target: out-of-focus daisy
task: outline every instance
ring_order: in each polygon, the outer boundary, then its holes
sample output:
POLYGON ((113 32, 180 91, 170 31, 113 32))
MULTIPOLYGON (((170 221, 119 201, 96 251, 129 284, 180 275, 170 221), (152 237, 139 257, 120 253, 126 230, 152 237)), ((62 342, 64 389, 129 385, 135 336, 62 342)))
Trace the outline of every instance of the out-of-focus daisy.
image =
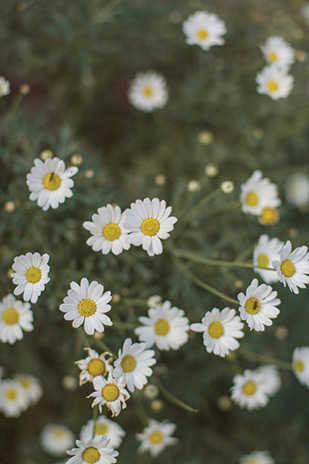
POLYGON ((177 221, 176 217, 170 216, 173 207, 166 207, 165 199, 161 201, 157 198, 152 199, 146 198, 143 200, 138 200, 134 203, 131 203, 131 207, 125 211, 125 220, 124 227, 130 233, 128 238, 131 244, 138 246, 142 245, 142 248, 147 252, 149 256, 157 255, 163 253, 163 248, 161 240, 169 238, 169 233, 174 229, 174 225, 177 221))
POLYGON ((274 260, 272 264, 276 270, 280 281, 284 286, 288 285, 289 289, 297 295, 299 292, 299 288, 306 288, 305 284, 309 284, 309 257, 308 248, 305 246, 298 247, 292 252, 292 246, 290 241, 287 241, 281 250, 279 260, 274 260))
POLYGON ((120 426, 120 425, 104 416, 102 414, 97 418, 94 429, 94 421, 90 420, 82 427, 80 436, 83 441, 87 440, 92 439, 93 435, 93 430, 95 433, 95 437, 105 435, 109 440, 109 446, 114 449, 118 449, 120 447, 122 440, 126 433, 120 426))
POLYGON ((35 404, 39 401, 42 396, 43 393, 42 388, 38 379, 28 374, 19 374, 15 376, 15 379, 19 382, 21 386, 28 404, 28 405, 35 404))
POLYGON ((192 331, 199 332, 203 332, 203 338, 204 344, 208 353, 213 353, 222 357, 225 357, 231 350, 235 350, 240 346, 237 338, 241 338, 245 335, 242 330, 244 325, 241 321, 239 316, 236 316, 236 311, 227 307, 221 311, 217 308, 213 308, 212 311, 206 312, 202 320, 202 323, 195 323, 190 325, 192 331))
POLYGON ((153 372, 150 366, 152 366, 156 363, 156 359, 154 358, 155 352, 152 350, 147 350, 144 343, 136 343, 132 344, 132 339, 128 338, 124 342, 122 350, 120 349, 118 353, 118 358, 115 362, 114 376, 118 379, 123 379, 126 384, 129 391, 133 392, 135 388, 142 389, 143 387, 148 381, 147 377, 151 376, 153 372))
POLYGON ((127 234, 123 226, 125 217, 118 205, 114 207, 110 204, 105 207, 98 208, 98 213, 92 216, 92 222, 87 221, 83 223, 83 227, 90 232, 92 236, 86 241, 87 245, 91 246, 94 251, 102 251, 103 254, 107 254, 111 251, 115 255, 119 255, 124 250, 128 250, 130 246, 127 240, 127 234))
POLYGON ((47 424, 43 429, 41 436, 41 443, 43 450, 52 455, 59 456, 65 453, 69 448, 73 446, 74 442, 74 435, 69 428, 63 425, 59 424, 47 424))
POLYGON ((212 46, 219 45, 223 45, 225 41, 222 36, 226 33, 225 23, 219 19, 217 15, 209 13, 205 11, 198 11, 187 18, 183 24, 183 31, 186 37, 186 43, 190 45, 198 45, 205 51, 209 50, 212 46))
POLYGON ((96 376, 106 376, 108 372, 112 369, 111 363, 112 359, 112 355, 109 353, 103 353, 100 355, 94 350, 90 348, 85 348, 88 352, 88 356, 84 359, 76 361, 77 365, 81 371, 79 376, 80 384, 81 385, 88 382, 92 382, 96 376))
POLYGON ((251 330, 253 329, 257 331, 264 331, 266 326, 272 325, 272 319, 277 317, 281 311, 276 306, 282 302, 277 297, 277 292, 273 291, 272 287, 265 284, 258 285, 258 280, 254 278, 247 289, 245 294, 241 292, 237 295, 240 305, 239 309, 241 318, 246 321, 251 330))
POLYGON ((178 439, 171 436, 176 429, 176 424, 172 423, 165 422, 161 422, 151 419, 148 426, 144 428, 142 432, 136 435, 137 440, 142 442, 138 449, 138 453, 143 453, 147 450, 154 458, 158 455, 168 446, 177 444, 178 439))
POLYGON ((281 386, 281 380, 279 372, 275 365, 262 365, 253 371, 261 375, 261 383, 262 387, 267 394, 267 395, 272 396, 276 394, 279 390, 281 386))
POLYGON ((33 330, 33 314, 30 308, 30 304, 21 302, 16 300, 13 295, 10 294, 4 297, 0 303, 0 341, 12 344, 23 338, 23 331, 29 332, 33 330))
POLYGON ((293 87, 294 81, 293 76, 286 74, 286 70, 281 69, 274 65, 264 67, 256 76, 256 81, 258 85, 257 92, 260 94, 265 94, 270 96, 273 100, 277 100, 281 98, 286 98, 290 93, 293 87))
POLYGON ((112 464, 117 462, 116 458, 119 453, 113 450, 109 442, 109 439, 105 436, 98 436, 93 439, 81 440, 76 441, 77 448, 74 448, 66 452, 68 455, 72 456, 65 464, 86 464, 90 463, 101 464, 112 464))
POLYGON ((272 36, 267 39, 265 43, 261 48, 264 57, 268 64, 272 64, 278 67, 286 70, 294 63, 295 59, 295 51, 290 46, 282 37, 276 36, 272 36))
POLYGON ((45 289, 45 285, 51 280, 48 276, 50 268, 48 264, 49 258, 48 254, 41 255, 37 252, 33 254, 29 252, 14 258, 14 262, 11 268, 16 272, 12 273, 13 283, 17 286, 14 291, 15 295, 23 294, 23 299, 32 303, 36 303, 41 293, 45 289))
POLYGON ((304 346, 295 348, 293 352, 292 365, 293 371, 295 375, 301 384, 309 388, 309 346, 304 346))
POLYGON ((79 285, 75 282, 71 282, 70 286, 71 288, 64 299, 64 303, 61 304, 59 308, 64 313, 64 320, 73 321, 72 326, 75 328, 80 327, 83 323, 86 334, 93 335, 95 330, 101 333, 104 331, 104 325, 110 326, 113 324, 110 318, 104 314, 111 310, 111 305, 108 304, 112 297, 110 291, 104 292, 104 286, 95 281, 89 283, 87 279, 83 278, 79 285))
POLYGON ((305 3, 301 9, 301 14, 305 20, 305 21, 309 23, 309 3, 305 3))
POLYGON ((259 223, 265 226, 271 226, 276 225, 279 220, 279 214, 278 209, 269 206, 264 208, 262 212, 259 216, 258 219, 259 223))
POLYGON ((148 310, 148 317, 139 317, 139 321, 143 324, 143 326, 136 328, 135 332, 141 342, 145 342, 146 346, 150 347, 155 344, 160 350, 177 350, 188 341, 189 319, 184 316, 184 311, 175 307, 171 307, 171 301, 165 301, 162 305, 148 310))
MULTIPOLYGON (((268 235, 261 235, 257 244, 254 249, 253 256, 253 264, 259 266, 264 267, 273 268, 272 261, 278 259, 283 245, 283 242, 276 238, 270 239, 268 235)), ((259 274, 264 281, 268 283, 278 282, 279 280, 277 273, 273 271, 256 268, 255 267, 254 271, 259 274)))
POLYGON ((269 402, 269 398, 263 386, 264 385, 263 378, 263 374, 247 369, 241 374, 235 376, 233 380, 234 384, 232 388, 232 392, 231 396, 232 400, 242 408, 245 408, 249 410, 256 409, 265 406, 269 402))
POLYGON ((0 97, 7 96, 10 92, 10 84, 8 80, 7 80, 2 76, 0 76, 0 97))
POLYGON ((241 185, 241 194, 240 199, 242 204, 242 208, 243 212, 255 215, 260 215, 266 207, 271 207, 276 208, 281 204, 281 200, 278 196, 278 187, 274 184, 267 178, 263 178, 262 172, 258 170, 255 170, 252 175, 245 183, 241 185))
POLYGON ((147 300, 147 306, 150 308, 154 308, 161 305, 162 303, 162 297, 159 295, 152 295, 154 296, 150 296, 147 300))
POLYGON ((240 464, 275 464, 275 462, 271 456, 268 451, 255 451, 247 455, 246 455, 240 458, 240 464))
POLYGON ((28 401, 20 384, 16 379, 8 379, 0 381, 0 411, 7 417, 18 417, 28 406, 28 401))
POLYGON ((157 109, 163 108, 166 104, 168 100, 168 92, 165 78, 161 75, 152 71, 147 71, 149 72, 137 74, 133 81, 131 81, 128 93, 128 97, 131 104, 136 108, 145 112, 150 112, 157 109))
POLYGON ((308 206, 309 206, 309 176, 304 174, 299 173, 293 175, 288 178, 285 186, 285 190, 288 202, 292 205, 298 208, 302 208, 308 206))
POLYGON ((31 193, 30 196, 30 200, 37 201, 37 204, 45 211, 50 208, 54 209, 58 208, 60 204, 64 203, 66 199, 73 196, 72 189, 74 182, 71 178, 73 176, 78 172, 78 168, 76 167, 65 168, 65 163, 57 157, 44 161, 37 159, 33 160, 35 165, 27 176, 27 184, 31 193))
POLYGON ((101 376, 98 376, 93 379, 93 384, 95 391, 88 396, 95 398, 92 404, 92 408, 93 407, 98 404, 100 412, 102 412, 102 408, 105 404, 112 413, 112 416, 118 416, 122 409, 126 409, 126 400, 130 398, 129 394, 125 388, 126 384, 122 381, 115 378, 111 372, 110 372, 107 379, 101 376))

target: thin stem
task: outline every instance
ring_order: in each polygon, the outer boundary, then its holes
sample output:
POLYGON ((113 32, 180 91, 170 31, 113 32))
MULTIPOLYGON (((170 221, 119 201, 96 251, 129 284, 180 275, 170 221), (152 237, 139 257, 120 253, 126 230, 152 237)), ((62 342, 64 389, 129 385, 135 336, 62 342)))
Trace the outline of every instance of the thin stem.
POLYGON ((276 359, 266 355, 251 352, 243 348, 242 348, 237 351, 240 356, 249 361, 257 362, 258 363, 262 362, 263 363, 274 364, 279 368, 285 370, 291 371, 293 366, 289 363, 279 360, 276 359))
POLYGON ((167 390, 166 388, 158 378, 154 379, 154 380, 158 387, 162 393, 166 398, 166 399, 175 404, 179 407, 189 412, 193 413, 197 413, 199 411, 198 410, 193 408, 187 404, 180 400, 167 390))
POLYGON ((235 260, 235 262, 237 262, 241 261, 246 258, 251 254, 255 247, 257 243, 257 241, 256 241, 252 244, 241 253, 235 260))
POLYGON ((134 408, 137 416, 144 427, 148 426, 149 420, 144 407, 141 401, 136 401, 134 404, 134 408))
POLYGON ((95 406, 93 409, 93 423, 92 438, 96 437, 95 436, 96 425, 98 414, 98 406, 95 406))

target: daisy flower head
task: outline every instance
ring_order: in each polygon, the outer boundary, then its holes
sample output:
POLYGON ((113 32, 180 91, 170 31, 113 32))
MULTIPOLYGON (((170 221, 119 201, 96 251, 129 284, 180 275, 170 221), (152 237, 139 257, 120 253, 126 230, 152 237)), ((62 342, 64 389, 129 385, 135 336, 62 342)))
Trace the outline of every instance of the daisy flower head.
POLYGON ((217 15, 209 13, 205 11, 198 11, 187 18, 183 24, 183 31, 186 37, 186 43, 190 45, 199 45, 204 51, 208 51, 212 46, 223 45, 225 41, 222 36, 227 32, 225 24, 222 20, 219 19, 217 15))
POLYGON ((279 372, 275 365, 263 365, 256 368, 254 372, 261 375, 261 385, 267 395, 272 396, 276 394, 280 390, 281 386, 281 380, 279 372))
POLYGON ((166 202, 157 198, 150 200, 148 197, 143 200, 138 200, 134 203, 131 203, 131 207, 124 212, 126 216, 124 226, 129 234, 129 242, 135 246, 141 246, 147 252, 149 256, 159 255, 163 252, 163 248, 161 240, 166 239, 170 236, 170 232, 174 229, 174 225, 177 221, 176 217, 170 216, 173 207, 166 207, 166 202))
POLYGON ((15 378, 20 384, 23 391, 26 399, 28 403, 28 405, 33 405, 37 403, 40 399, 42 397, 43 391, 40 383, 38 379, 28 374, 19 374, 15 376, 15 378))
POLYGON ((0 341, 6 343, 12 344, 23 338, 23 331, 29 332, 33 330, 33 314, 30 308, 30 304, 17 301, 13 295, 10 294, 4 297, 0 303, 0 341))
POLYGON ((264 208, 262 212, 259 216, 258 219, 259 223, 265 226, 272 226, 278 223, 279 219, 279 214, 278 209, 269 206, 264 208))
POLYGON ((249 328, 258 331, 264 331, 266 326, 272 326, 272 319, 277 317, 281 311, 276 307, 282 302, 277 297, 277 292, 273 290, 271 286, 264 284, 258 285, 258 280, 254 278, 245 293, 240 292, 237 297, 240 305, 239 310, 241 319, 247 322, 249 328))
POLYGON ((240 458, 240 464, 275 464, 275 462, 271 456, 268 451, 254 451, 254 452, 244 456, 240 458))
POLYGON ((90 232, 92 236, 86 241, 87 245, 91 246, 94 251, 100 251, 105 255, 111 252, 115 255, 119 255, 123 250, 127 250, 131 247, 127 240, 127 234, 123 225, 125 217, 119 206, 113 206, 109 204, 105 207, 98 208, 97 214, 92 215, 92 222, 88 221, 83 223, 83 227, 90 232))
POLYGON ((16 379, 7 379, 0 382, 0 411, 7 417, 18 417, 28 406, 28 401, 20 384, 16 379))
POLYGON ((289 177, 286 183, 285 188, 286 196, 289 203, 294 206, 298 208, 303 208, 309 206, 309 176, 305 174, 298 173, 289 177))
POLYGON ((251 410, 266 406, 269 400, 269 398, 263 386, 264 385, 263 378, 263 374, 247 369, 243 373, 235 376, 233 380, 234 384, 231 389, 232 391, 231 398, 239 407, 244 408, 251 410))
POLYGON ((84 324, 85 332, 89 335, 93 335, 95 330, 101 334, 104 330, 104 325, 110 326, 113 324, 110 318, 105 313, 111 310, 111 305, 108 304, 112 297, 110 291, 104 292, 104 286, 95 281, 89 283, 88 279, 82 278, 79 286, 76 282, 71 282, 70 287, 71 287, 59 308, 64 313, 64 319, 72 322, 72 327, 77 328, 84 324))
POLYGON ((77 365, 81 371, 79 376, 80 384, 81 385, 88 382, 92 382, 96 376, 106 376, 108 372, 112 370, 111 362, 112 360, 112 355, 109 353, 103 353, 100 355, 94 350, 90 348, 85 348, 88 352, 88 356, 84 359, 76 361, 77 365))
MULTIPOLYGON (((283 242, 276 238, 271 238, 267 235, 263 234, 265 235, 261 235, 257 244, 254 249, 253 256, 253 264, 258 266, 263 267, 273 268, 272 261, 278 259, 283 245, 283 242)), ((277 273, 273 271, 259 268, 254 268, 254 271, 260 275, 264 282, 269 283, 278 282, 279 280, 277 273)))
POLYGON ((304 346, 295 348, 293 352, 292 365, 293 371, 299 382, 303 385, 309 388, 309 346, 304 346))
POLYGON ((36 303, 39 297, 44 290, 46 284, 51 280, 48 276, 50 268, 48 264, 49 258, 48 254, 41 255, 37 252, 33 254, 29 252, 14 258, 14 262, 11 268, 16 272, 12 273, 13 283, 17 286, 14 291, 15 296, 22 294, 25 301, 31 301, 31 303, 36 303))
POLYGON ((40 437, 42 447, 44 451, 52 455, 59 456, 65 453, 69 448, 73 446, 74 442, 74 435, 69 428, 63 425, 59 424, 49 424, 44 427, 40 437))
POLYGON ((126 384, 129 391, 133 393, 135 387, 140 390, 148 381, 147 377, 151 376, 153 372, 151 368, 157 361, 154 357, 155 353, 153 350, 147 350, 144 343, 132 343, 132 339, 127 338, 124 343, 122 349, 119 349, 117 360, 115 362, 114 377, 118 379, 122 379, 126 384))
POLYGON ((177 444, 178 440, 177 438, 171 436, 176 429, 176 424, 167 422, 161 422, 151 419, 148 426, 144 428, 142 432, 136 435, 137 440, 142 442, 138 449, 138 453, 143 453, 148 450, 152 457, 156 457, 158 455, 168 446, 177 444))
POLYGON ((292 244, 288 240, 281 250, 280 255, 278 260, 274 260, 272 264, 276 270, 280 281, 284 286, 288 286, 291 292, 298 294, 299 292, 299 288, 306 288, 305 284, 309 284, 309 255, 307 246, 296 247, 292 252, 292 244))
POLYGON ((266 207, 276 208, 282 203, 278 195, 278 187, 267 178, 263 178, 262 172, 258 170, 255 170, 252 175, 245 183, 241 185, 241 193, 240 198, 242 205, 242 209, 244 213, 260 216, 266 207))
POLYGON ((294 84, 294 80, 293 76, 287 74, 285 70, 278 67, 274 65, 270 65, 263 68, 262 71, 257 74, 256 79, 257 85, 258 83, 257 92, 260 94, 265 94, 269 96, 274 100, 277 100, 281 98, 286 98, 290 93, 292 89, 294 84))
POLYGON ((0 97, 7 96, 10 92, 10 84, 8 80, 7 80, 2 76, 0 76, 0 97))
POLYGON ((161 350, 177 350, 188 341, 189 319, 184 315, 184 311, 176 307, 172 307, 171 301, 165 301, 162 305, 148 310, 148 317, 139 317, 139 321, 144 325, 135 329, 135 333, 138 337, 140 341, 145 343, 147 348, 155 345, 161 350))
POLYGON ((105 435, 109 440, 109 446, 114 449, 118 449, 119 448, 126 433, 120 425, 104 416, 102 414, 97 418, 94 430, 94 422, 92 419, 87 422, 87 424, 82 427, 80 436, 81 440, 87 440, 92 439, 93 433, 93 429, 95 432, 95 437, 105 435))
POLYGON ((93 379, 93 384, 95 391, 88 396, 95 398, 92 404, 92 408, 97 405, 99 406, 99 411, 102 412, 102 407, 105 405, 111 412, 113 416, 118 416, 122 409, 126 409, 126 401, 131 397, 126 389, 126 384, 121 380, 119 380, 114 377, 112 372, 109 372, 107 380, 102 376, 98 376, 93 379))
POLYGON ((109 439, 105 436, 99 436, 92 439, 92 438, 84 440, 77 440, 76 443, 77 447, 67 451, 68 455, 72 456, 65 464, 86 464, 90 463, 101 464, 112 464, 117 462, 116 457, 120 454, 112 448, 109 442, 109 439))
POLYGON ((290 46, 282 37, 276 36, 272 36, 267 39, 265 43, 261 48, 264 57, 268 64, 272 64, 278 67, 286 70, 294 63, 295 59, 295 51, 290 46))
POLYGON ((135 78, 131 81, 128 92, 128 97, 129 101, 135 108, 146 112, 150 112, 164 107, 168 100, 168 92, 165 78, 161 75, 153 71, 149 71, 145 73, 138 73, 135 78))
POLYGON ((242 338, 244 334, 242 330, 244 325, 241 321, 239 316, 236 316, 236 311, 227 307, 221 311, 217 308, 214 308, 210 311, 206 312, 202 320, 202 323, 195 323, 190 326, 191 330, 195 332, 203 332, 203 341, 208 353, 213 353, 222 357, 224 357, 232 351, 236 350, 239 346, 238 338, 242 338))

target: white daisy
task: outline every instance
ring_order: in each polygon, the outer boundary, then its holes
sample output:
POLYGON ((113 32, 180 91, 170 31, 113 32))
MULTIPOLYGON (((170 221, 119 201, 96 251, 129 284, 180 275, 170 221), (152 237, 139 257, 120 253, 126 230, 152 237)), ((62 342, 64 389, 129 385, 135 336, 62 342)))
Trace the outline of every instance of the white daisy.
POLYGON ((72 456, 65 464, 86 464, 90 463, 101 464, 112 464, 117 462, 116 458, 119 454, 117 451, 113 450, 109 442, 109 439, 105 436, 98 436, 93 439, 81 440, 76 441, 77 448, 74 448, 66 452, 68 455, 72 456))
POLYGON ((268 64, 273 64, 278 67, 286 70, 294 63, 295 59, 295 51, 290 46, 282 37, 276 36, 272 36, 267 39, 265 43, 261 48, 264 57, 268 64))
POLYGON ((102 408, 105 404, 112 413, 112 416, 118 416, 122 409, 126 409, 126 401, 131 397, 125 388, 126 384, 121 381, 116 379, 110 371, 106 380, 103 376, 98 376, 93 379, 93 385, 96 390, 87 397, 93 397, 95 398, 92 404, 92 408, 93 407, 98 404, 100 412, 102 412, 102 408))
POLYGON ((174 224, 178 221, 176 217, 170 216, 173 207, 166 207, 165 199, 161 201, 157 198, 152 199, 146 198, 143 200, 138 200, 134 203, 131 203, 131 208, 125 211, 125 221, 124 226, 129 233, 129 242, 136 246, 142 245, 142 248, 147 251, 149 256, 158 255, 163 252, 163 248, 161 240, 169 238, 170 233, 174 228, 174 224))
POLYGON ((128 97, 131 104, 136 108, 145 112, 150 112, 154 110, 159 109, 165 106, 168 100, 168 92, 165 78, 161 75, 152 71, 147 71, 149 72, 137 74, 133 81, 131 81, 128 93, 128 97))
POLYGON ((44 161, 37 159, 33 160, 35 165, 27 176, 27 184, 31 193, 30 196, 30 200, 37 201, 37 204, 45 211, 50 208, 54 209, 58 208, 60 204, 64 203, 66 199, 74 196, 71 189, 74 185, 74 181, 70 178, 78 172, 78 168, 76 167, 65 168, 65 163, 57 157, 44 161))
POLYGON ((139 317, 139 321, 144 325, 135 329, 135 333, 141 342, 145 342, 147 348, 155 345, 161 350, 177 350, 188 341, 189 319, 184 316, 184 311, 175 307, 171 307, 171 301, 165 301, 162 305, 148 310, 148 317, 139 317))
POLYGON ((4 297, 0 303, 0 341, 12 344, 23 338, 23 331, 29 332, 33 330, 33 314, 30 308, 30 304, 21 302, 16 300, 13 295, 10 294, 4 297))
POLYGON ((8 80, 7 80, 2 76, 0 76, 0 97, 7 96, 10 92, 10 84, 8 80))
POLYGON ((288 285, 289 289, 297 295, 299 292, 299 288, 306 288, 305 284, 309 284, 309 257, 308 248, 305 246, 298 247, 292 252, 292 246, 290 241, 287 241, 281 250, 279 260, 274 260, 272 264, 276 270, 280 281, 284 286, 288 285))
POLYGON ((28 405, 33 405, 37 403, 40 399, 42 396, 43 392, 42 388, 38 379, 28 374, 19 374, 15 376, 15 379, 19 382, 21 386, 27 401, 28 405))
POLYGON ((120 447, 122 440, 126 433, 121 427, 120 425, 113 421, 102 415, 97 418, 94 429, 94 421, 90 420, 82 427, 80 436, 81 440, 85 440, 92 439, 94 430, 95 436, 100 436, 105 435, 109 440, 109 446, 114 449, 118 449, 120 447))
POLYGON ((295 375, 301 384, 309 388, 309 346, 304 346, 295 348, 293 352, 292 365, 293 371, 295 375))
POLYGON ((41 255, 37 252, 33 254, 29 252, 14 258, 14 262, 11 268, 16 272, 12 273, 13 283, 17 286, 14 291, 15 295, 23 294, 23 299, 32 303, 36 303, 41 293, 45 289, 45 285, 51 280, 48 276, 50 268, 48 264, 49 258, 48 254, 41 255))
POLYGON ((241 185, 241 194, 240 199, 242 204, 242 208, 243 212, 259 216, 263 212, 264 208, 269 207, 276 208, 281 204, 281 200, 278 196, 278 187, 274 184, 267 178, 263 178, 262 172, 258 170, 255 170, 252 175, 245 183, 241 185))
POLYGON ((259 223, 265 226, 272 226, 276 224, 279 220, 279 213, 277 209, 272 207, 265 207, 262 212, 259 216, 258 219, 259 223))
POLYGON ((261 385, 267 395, 272 396, 276 394, 279 390, 281 386, 281 380, 279 372, 275 365, 262 365, 253 371, 261 375, 261 385))
POLYGON ((254 451, 254 452, 244 456, 240 458, 240 464, 275 464, 275 462, 271 456, 268 451, 254 451))
POLYGON ((258 280, 254 278, 247 289, 245 294, 241 292, 237 295, 240 305, 239 310, 241 319, 246 321, 251 330, 253 329, 257 331, 264 331, 266 326, 272 326, 272 319, 277 317, 281 311, 276 306, 282 302, 277 297, 277 292, 273 291, 272 287, 265 284, 258 285, 258 280))
POLYGON ((256 77, 256 81, 258 85, 257 92, 260 94, 265 94, 270 96, 273 100, 277 100, 281 98, 286 98, 290 93, 292 89, 294 84, 294 80, 293 76, 287 74, 285 70, 281 69, 274 65, 270 65, 265 67, 258 73, 256 77))
POLYGON ((263 387, 264 384, 263 379, 263 374, 253 371, 246 369, 243 373, 235 376, 233 380, 234 384, 232 388, 231 387, 232 392, 231 397, 234 402, 240 406, 238 407, 249 409, 247 410, 257 409, 264 406, 268 403, 269 399, 265 389, 263 387))
POLYGON ((213 308, 212 311, 206 312, 202 320, 202 323, 197 323, 191 324, 190 328, 195 332, 203 332, 203 341, 208 353, 213 353, 222 357, 224 357, 232 351, 236 350, 240 346, 237 338, 241 338, 245 335, 242 330, 244 325, 241 321, 239 316, 236 316, 236 311, 227 307, 221 311, 217 308, 213 308))
POLYGON ((74 435, 69 428, 63 425, 59 424, 49 424, 44 427, 40 437, 41 441, 42 448, 48 453, 52 455, 59 456, 65 453, 69 448, 73 446, 74 442, 74 435))
POLYGON ((298 208, 309 207, 309 176, 305 174, 298 173, 289 177, 286 183, 285 190, 287 199, 290 204, 298 208))
POLYGON ((132 339, 128 338, 124 342, 122 350, 120 349, 118 353, 118 359, 116 359, 115 364, 114 376, 118 379, 123 379, 126 384, 129 391, 133 393, 135 387, 140 390, 148 381, 147 377, 151 376, 153 372, 150 366, 152 366, 156 363, 156 359, 154 358, 155 352, 152 350, 145 350, 145 343, 136 343, 132 344, 132 339))
POLYGON ((183 31, 186 37, 186 43, 190 45, 198 45, 205 51, 209 50, 213 46, 218 45, 222 45, 226 42, 222 37, 227 31, 224 22, 219 19, 217 15, 209 13, 205 11, 198 11, 187 18, 183 24, 183 31))
POLYGON ((94 350, 90 348, 85 348, 88 352, 88 356, 84 359, 75 362, 81 371, 79 376, 80 384, 81 385, 88 382, 92 382, 96 376, 105 376, 113 368, 111 367, 112 355, 109 353, 103 353, 100 355, 94 350))
POLYGON ((75 328, 80 327, 83 323, 86 334, 93 335, 95 330, 100 333, 104 331, 104 325, 110 326, 113 324, 110 318, 104 314, 111 310, 111 305, 108 304, 112 297, 110 291, 104 292, 104 286, 95 281, 89 283, 87 279, 83 278, 79 285, 75 282, 71 282, 70 286, 71 288, 67 293, 63 303, 59 307, 60 311, 64 312, 64 320, 73 321, 72 326, 75 328))
POLYGON ((20 384, 16 379, 7 379, 0 382, 0 409, 6 417, 18 417, 28 406, 28 401, 20 384))
MULTIPOLYGON (((276 238, 270 239, 268 235, 261 235, 257 244, 254 249, 253 256, 253 264, 263 267, 273 268, 272 261, 278 259, 283 245, 283 242, 276 238)), ((259 274, 264 281, 268 283, 278 282, 279 280, 278 276, 276 272, 270 270, 266 270, 258 268, 254 268, 254 271, 259 274)))
POLYGON ((91 246, 94 251, 102 251, 103 254, 107 254, 111 251, 115 255, 119 255, 124 250, 128 250, 130 246, 127 240, 127 234, 123 226, 125 217, 124 213, 121 213, 121 209, 117 206, 113 207, 110 203, 105 207, 98 208, 98 214, 94 214, 92 217, 92 222, 87 221, 83 223, 83 227, 93 235, 86 241, 87 245, 91 246))
POLYGON ((138 453, 143 453, 148 450, 152 457, 155 457, 158 455, 168 446, 177 444, 178 439, 171 436, 176 429, 176 424, 172 423, 165 422, 161 422, 151 419, 148 426, 144 428, 142 432, 136 435, 137 440, 142 442, 138 449, 138 453))

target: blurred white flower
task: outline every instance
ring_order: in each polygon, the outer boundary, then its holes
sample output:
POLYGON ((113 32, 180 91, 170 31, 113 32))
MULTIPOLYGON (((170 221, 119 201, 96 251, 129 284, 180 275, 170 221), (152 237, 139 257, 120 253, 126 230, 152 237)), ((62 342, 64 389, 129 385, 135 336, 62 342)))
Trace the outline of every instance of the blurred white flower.
POLYGON ((28 400, 23 390, 19 381, 15 379, 7 379, 0 382, 0 411, 7 417, 18 417, 28 406, 28 400))
POLYGON ((294 80, 293 76, 286 74, 286 70, 281 69, 274 65, 270 65, 265 67, 257 74, 256 79, 257 85, 258 83, 257 92, 260 94, 265 94, 269 96, 274 100, 277 100, 281 98, 286 98, 290 93, 292 89, 294 84, 294 80))
POLYGON ((63 454, 73 445, 74 441, 74 435, 69 428, 63 425, 59 424, 52 424, 45 425, 41 434, 41 443, 43 450, 52 455, 59 456, 63 454))
POLYGON ((28 374, 18 374, 14 377, 20 384, 22 388, 25 395, 25 397, 28 403, 27 406, 36 404, 40 399, 42 397, 43 391, 40 383, 38 379, 28 374))
POLYGON ((219 45, 223 45, 225 41, 222 36, 226 34, 227 30, 224 22, 219 19, 217 15, 209 13, 205 11, 198 11, 187 18, 183 24, 183 31, 186 37, 186 43, 190 45, 198 45, 205 51, 209 50, 212 46, 219 45))
POLYGON ((268 64, 272 64, 287 71, 290 66, 294 63, 295 59, 295 52, 291 46, 281 37, 277 36, 272 36, 267 39, 265 43, 261 48, 264 57, 268 64))
POLYGON ((246 455, 240 458, 240 464, 275 464, 275 462, 271 456, 270 455, 268 451, 255 451, 247 455, 246 455))
POLYGON ((120 425, 104 416, 101 415, 97 418, 94 429, 94 420, 89 420, 86 425, 83 426, 81 430, 80 436, 82 441, 92 439, 93 434, 93 430, 95 433, 95 437, 105 435, 109 440, 109 446, 114 449, 116 449, 120 447, 122 440, 126 433, 120 426, 120 425))
POLYGON ((2 76, 0 76, 0 97, 7 96, 10 92, 10 84, 8 80, 7 80, 2 76))
POLYGON ((0 342, 8 343, 12 344, 23 338, 23 331, 29 332, 33 330, 33 314, 30 308, 30 303, 24 303, 15 299, 13 295, 10 294, 4 297, 0 303, 0 342))
POLYGON ((279 372, 275 365, 262 365, 257 368, 254 372, 261 374, 262 378, 261 383, 264 390, 267 394, 267 395, 272 396, 276 394, 279 390, 281 386, 281 380, 279 372))
MULTIPOLYGON (((272 261, 278 259, 283 245, 283 242, 276 238, 271 238, 267 235, 261 235, 257 244, 254 249, 253 256, 253 264, 263 267, 273 268, 272 261)), ((270 270, 266 270, 258 268, 254 268, 254 271, 259 274, 264 281, 267 283, 279 282, 279 278, 276 272, 270 270)))
POLYGON ((178 443, 178 439, 171 436, 176 429, 176 424, 172 423, 165 422, 161 422, 151 419, 148 426, 144 428, 142 432, 136 435, 137 440, 142 442, 138 449, 138 453, 143 453, 148 450, 152 457, 158 456, 166 447, 170 445, 174 445, 178 443))
POLYGON ((242 408, 245 408, 249 410, 256 409, 266 406, 269 400, 269 398, 263 386, 264 385, 263 378, 263 374, 253 371, 246 369, 243 373, 235 376, 233 380, 234 384, 232 388, 232 392, 231 396, 232 400, 242 408))
POLYGON ((154 110, 159 109, 165 106, 168 100, 168 92, 165 78, 161 75, 153 71, 149 71, 145 73, 139 73, 130 84, 128 95, 130 103, 136 108, 145 112, 150 112, 154 110))
POLYGON ((309 388, 309 346, 299 347, 295 348, 293 352, 292 363, 293 372, 301 384, 309 388))
POLYGON ((281 204, 281 200, 278 196, 278 189, 277 185, 273 184, 268 178, 263 178, 262 172, 258 170, 255 170, 252 175, 245 183, 241 185, 241 192, 240 199, 242 204, 242 208, 243 212, 259 216, 263 211, 267 207, 276 208, 281 204))
POLYGON ((309 206, 309 176, 305 174, 298 173, 293 175, 288 178, 285 186, 285 190, 288 202, 294 206, 298 208, 309 206))

